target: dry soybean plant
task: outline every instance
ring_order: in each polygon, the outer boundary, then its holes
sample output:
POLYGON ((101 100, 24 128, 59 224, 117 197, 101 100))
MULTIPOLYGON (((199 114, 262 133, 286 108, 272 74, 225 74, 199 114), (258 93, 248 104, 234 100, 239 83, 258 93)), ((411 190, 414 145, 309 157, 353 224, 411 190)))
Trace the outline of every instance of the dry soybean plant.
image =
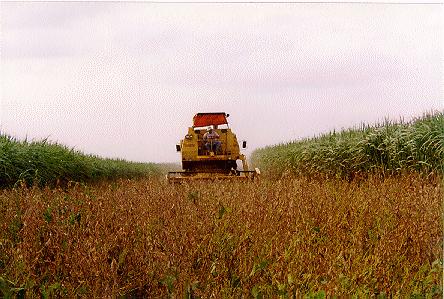
POLYGON ((419 295, 433 298, 442 296, 442 225, 442 176, 425 177, 415 173, 407 173, 396 177, 373 177, 349 182, 341 179, 316 180, 303 177, 289 177, 278 180, 265 179, 250 183, 226 183, 222 182, 169 185, 158 179, 123 180, 92 185, 74 184, 65 188, 43 189, 23 186, 0 192, 0 289, 4 296, 49 297, 116 297, 120 296, 162 298, 250 298, 289 298, 306 296, 320 298, 327 296, 377 296, 400 297, 419 295))

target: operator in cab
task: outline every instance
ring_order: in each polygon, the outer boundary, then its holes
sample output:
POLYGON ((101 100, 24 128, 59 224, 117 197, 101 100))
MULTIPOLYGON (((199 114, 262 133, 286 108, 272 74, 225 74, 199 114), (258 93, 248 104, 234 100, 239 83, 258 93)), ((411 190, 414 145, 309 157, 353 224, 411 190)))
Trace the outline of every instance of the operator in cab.
POLYGON ((218 133, 211 127, 209 127, 203 137, 203 141, 205 142, 205 146, 208 151, 216 153, 218 152, 221 145, 221 143, 219 140, 220 137, 218 133))

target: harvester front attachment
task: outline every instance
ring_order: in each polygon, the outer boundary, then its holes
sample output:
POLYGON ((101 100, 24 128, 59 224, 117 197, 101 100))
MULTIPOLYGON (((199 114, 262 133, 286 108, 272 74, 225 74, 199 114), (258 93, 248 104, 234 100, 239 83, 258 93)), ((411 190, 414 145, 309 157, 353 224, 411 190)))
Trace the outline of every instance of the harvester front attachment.
POLYGON ((213 172, 183 171, 169 172, 166 176, 169 183, 176 183, 196 181, 212 180, 214 181, 218 180, 245 181, 252 181, 258 178, 260 174, 259 168, 255 168, 255 170, 251 171, 241 171, 235 170, 229 173, 213 172))

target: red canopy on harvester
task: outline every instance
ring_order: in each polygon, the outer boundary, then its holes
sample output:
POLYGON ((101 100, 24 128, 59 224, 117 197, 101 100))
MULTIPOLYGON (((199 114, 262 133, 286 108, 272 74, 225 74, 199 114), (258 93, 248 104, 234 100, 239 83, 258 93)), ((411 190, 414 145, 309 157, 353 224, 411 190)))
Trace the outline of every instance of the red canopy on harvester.
POLYGON ((228 124, 227 119, 226 120, 227 115, 223 112, 220 112, 216 113, 197 113, 193 118, 193 127, 202 127, 206 126, 215 125, 228 124))

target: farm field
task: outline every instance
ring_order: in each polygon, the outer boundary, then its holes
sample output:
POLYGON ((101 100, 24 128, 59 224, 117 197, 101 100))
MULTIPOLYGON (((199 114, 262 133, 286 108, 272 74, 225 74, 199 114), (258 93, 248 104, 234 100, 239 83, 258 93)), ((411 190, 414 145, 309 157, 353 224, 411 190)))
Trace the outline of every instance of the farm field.
POLYGON ((443 212, 444 118, 440 111, 406 123, 390 123, 335 132, 318 137, 259 149, 253 152, 252 162, 265 174, 254 182, 198 182, 169 185, 161 174, 176 168, 175 164, 137 163, 88 155, 48 141, 20 141, 8 136, 0 136, 0 252, 0 295, 7 298, 97 297, 202 298, 279 298, 369 297, 413 297, 440 298, 443 293, 443 212))
POLYGON ((278 180, 266 179, 245 184, 220 182, 167 185, 165 181, 155 178, 125 179, 88 185, 78 183, 62 188, 19 187, 0 192, 0 289, 4 296, 49 297, 88 297, 213 298, 272 298, 351 296, 404 297, 414 295, 436 298, 442 297, 443 176, 406 173, 396 176, 370 176, 365 179, 351 181, 335 178, 320 180, 304 177, 287 176, 278 180))

